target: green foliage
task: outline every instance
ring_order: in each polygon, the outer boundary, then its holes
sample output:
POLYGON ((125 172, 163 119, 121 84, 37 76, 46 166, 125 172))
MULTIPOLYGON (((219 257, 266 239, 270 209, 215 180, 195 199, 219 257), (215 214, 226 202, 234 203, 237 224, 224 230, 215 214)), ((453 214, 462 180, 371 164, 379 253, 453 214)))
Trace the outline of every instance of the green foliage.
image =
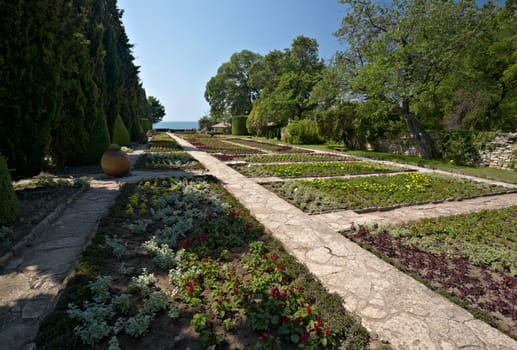
MULTIPOLYGON (((148 106, 149 110, 149 119, 153 125, 154 124, 157 123, 161 121, 165 115, 165 108, 157 98, 153 96, 149 96, 147 99, 148 106)), ((146 130, 152 129, 152 127, 147 129, 146 130)))
POLYGON ((281 195, 289 199, 301 209, 311 213, 340 209, 349 209, 353 210, 360 209, 384 207, 406 204, 414 204, 435 201, 442 201, 452 198, 463 198, 485 194, 507 192, 506 187, 490 185, 470 181, 441 176, 434 176, 417 173, 405 173, 389 176, 374 176, 344 179, 334 178, 330 179, 300 180, 295 180, 272 184, 268 186, 281 195))
MULTIPOLYGON (((473 1, 405 1, 388 2, 349 0, 339 0, 350 7, 336 35, 348 44, 348 49, 338 56, 329 73, 323 77, 330 82, 312 94, 325 109, 329 111, 344 100, 361 102, 358 111, 363 125, 352 125, 357 133, 367 131, 372 135, 365 135, 370 141, 383 133, 395 115, 405 122, 407 128, 425 157, 433 155, 433 141, 428 135, 429 130, 495 130, 514 130, 517 122, 515 98, 517 91, 515 76, 515 38, 517 34, 517 25, 514 6, 501 6, 494 3, 481 4, 473 1)), ((456 144, 456 148, 469 147, 456 144)))
POLYGON ((210 79, 206 85, 205 94, 205 98, 210 106, 210 114, 219 120, 227 113, 234 115, 246 115, 250 112, 252 102, 258 95, 258 90, 250 86, 248 82, 250 69, 254 64, 262 59, 261 55, 252 52, 247 49, 232 55, 229 62, 224 63, 219 67, 215 76, 210 79))
POLYGON ((123 146, 129 146, 130 144, 130 136, 128 131, 124 123, 124 122, 120 116, 118 116, 115 120, 113 127, 112 142, 113 143, 123 146))
POLYGON ((293 144, 319 144, 324 142, 318 131, 317 123, 313 120, 307 119, 302 120, 296 120, 290 123, 287 127, 287 133, 286 142, 293 144))
POLYGON ((78 164, 92 164, 97 163, 101 160, 102 155, 106 150, 110 144, 110 137, 108 127, 106 121, 104 117, 99 117, 93 122, 90 130, 88 130, 89 138, 87 143, 85 152, 79 160, 78 164))
POLYGON ((363 162, 348 161, 350 162, 330 162, 326 163, 322 162, 313 163, 307 162, 302 163, 286 164, 244 165, 238 165, 234 166, 235 169, 247 176, 253 177, 266 176, 289 177, 325 176, 374 173, 381 172, 387 172, 395 170, 394 168, 363 162))
POLYGON ((472 132, 466 131, 450 131, 440 133, 440 143, 442 150, 442 158, 455 164, 460 165, 473 165, 478 160, 479 156, 478 150, 474 142, 472 132))
POLYGON ((246 126, 247 118, 249 118, 245 115, 241 115, 239 116, 232 116, 232 135, 240 136, 243 135, 248 135, 248 132, 246 126))
POLYGON ((0 155, 0 198, 2 198, 2 204, 0 208, 0 226, 14 222, 18 218, 20 210, 18 200, 12 186, 10 173, 5 159, 4 157, 0 155))
POLYGON ((60 17, 62 8, 55 12, 51 1, 46 0, 35 2, 17 0, 0 2, 0 30, 2 37, 0 45, 0 129, 4 132, 0 140, 0 151, 7 159, 9 168, 14 169, 12 176, 15 179, 39 174, 48 144, 53 121, 61 104, 61 97, 59 89, 60 69, 60 58, 55 52, 61 52, 58 46, 62 44, 60 40, 55 39, 61 28, 60 17))
POLYGON ((31 176, 40 173, 47 151, 58 166, 96 163, 109 142, 105 124, 112 126, 117 115, 124 115, 124 122, 130 127, 135 140, 141 133, 139 126, 140 118, 148 116, 145 92, 138 78, 138 68, 133 64, 132 48, 121 22, 122 12, 118 9, 116 1, 91 0, 87 1, 0 1, 0 32, 4 34, 0 46, 1 57, 0 74, 0 129, 8 131, 0 141, 0 151, 7 157, 10 168, 14 169, 13 178, 31 176))
POLYGON ((248 132, 261 136, 266 134, 268 123, 273 122, 275 126, 280 127, 285 126, 291 118, 303 118, 316 107, 309 99, 312 89, 320 77, 320 74, 324 67, 323 63, 318 58, 318 44, 315 40, 300 35, 292 41, 291 49, 283 51, 272 51, 250 69, 249 84, 259 91, 259 97, 255 99, 247 123, 248 132))

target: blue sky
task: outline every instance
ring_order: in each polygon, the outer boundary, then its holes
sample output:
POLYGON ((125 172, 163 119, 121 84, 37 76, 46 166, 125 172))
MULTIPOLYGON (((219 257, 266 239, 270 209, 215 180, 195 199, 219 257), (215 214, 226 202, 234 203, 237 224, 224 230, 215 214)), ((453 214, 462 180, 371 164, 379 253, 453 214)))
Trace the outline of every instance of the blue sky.
POLYGON ((289 48, 293 39, 300 35, 316 39, 319 44, 320 58, 328 59, 337 51, 343 47, 332 33, 338 29, 345 14, 346 7, 335 0, 118 0, 118 7, 124 10, 123 20, 126 31, 134 48, 135 64, 141 67, 140 77, 148 95, 156 96, 166 108, 165 121, 196 121, 203 115, 209 112, 209 106, 204 99, 205 86, 209 79, 216 74, 218 66, 228 61, 233 53, 246 49, 264 55, 273 50, 289 48))

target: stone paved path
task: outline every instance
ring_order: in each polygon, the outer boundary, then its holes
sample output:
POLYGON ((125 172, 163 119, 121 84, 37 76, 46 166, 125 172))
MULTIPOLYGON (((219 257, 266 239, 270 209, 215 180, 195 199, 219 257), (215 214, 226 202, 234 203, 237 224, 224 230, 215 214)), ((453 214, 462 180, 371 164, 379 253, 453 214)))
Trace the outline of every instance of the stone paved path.
POLYGON ((91 182, 91 188, 82 195, 75 203, 65 210, 59 219, 33 241, 32 245, 24 250, 20 256, 12 258, 7 266, 0 271, 0 349, 29 349, 35 346, 31 342, 37 333, 41 320, 54 307, 59 292, 63 287, 65 279, 70 276, 79 257, 95 232, 100 219, 107 211, 114 201, 119 192, 119 184, 114 181, 96 181, 91 182))
POLYGON ((460 349, 517 350, 517 342, 485 323, 474 318, 471 314, 430 290, 426 287, 345 238, 336 231, 348 225, 351 219, 356 222, 389 222, 393 216, 405 219, 449 214, 482 208, 496 208, 517 204, 517 194, 413 207, 402 208, 395 212, 361 214, 357 217, 345 212, 322 215, 308 215, 278 197, 252 180, 245 177, 207 153, 198 151, 183 139, 175 139, 208 169, 210 174, 220 179, 226 188, 283 244, 287 251, 299 260, 332 291, 343 297, 346 308, 360 316, 365 327, 379 335, 380 339, 388 341, 396 349, 460 349))

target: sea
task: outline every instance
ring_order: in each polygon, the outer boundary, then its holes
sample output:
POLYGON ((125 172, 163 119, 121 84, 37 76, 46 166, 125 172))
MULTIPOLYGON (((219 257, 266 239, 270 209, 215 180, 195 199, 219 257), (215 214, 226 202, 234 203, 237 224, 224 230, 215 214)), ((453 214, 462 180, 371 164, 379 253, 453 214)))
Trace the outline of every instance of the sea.
POLYGON ((162 129, 181 130, 198 129, 198 125, 199 125, 197 121, 161 121, 161 122, 154 124, 153 125, 153 129, 162 129))

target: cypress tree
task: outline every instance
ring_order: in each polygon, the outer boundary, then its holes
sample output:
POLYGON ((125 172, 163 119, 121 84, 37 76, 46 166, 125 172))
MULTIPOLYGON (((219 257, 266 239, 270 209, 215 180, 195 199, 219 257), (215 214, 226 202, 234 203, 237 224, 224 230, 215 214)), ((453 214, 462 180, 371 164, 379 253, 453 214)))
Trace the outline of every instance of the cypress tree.
POLYGON ((1 61, 0 70, 0 129, 5 131, 0 141, 0 151, 6 156, 9 168, 14 168, 13 178, 36 175, 40 172, 50 136, 51 125, 56 114, 60 98, 58 83, 60 66, 59 58, 54 54, 58 44, 55 35, 60 24, 59 9, 62 5, 60 0, 50 0, 32 1, 15 0, 0 2, 0 31, 2 35, 0 42, 1 61))
POLYGON ((246 122, 248 117, 244 115, 239 115, 241 116, 232 116, 232 135, 248 135, 248 131, 246 127, 246 122))
POLYGON ((0 226, 11 223, 15 221, 19 215, 20 208, 19 207, 19 203, 12 186, 11 179, 9 171, 7 167, 7 163, 4 157, 0 155, 0 198, 2 198, 2 204, 0 207, 0 226))
POLYGON ((114 123, 113 131, 112 142, 121 146, 129 146, 130 144, 130 136, 128 131, 124 123, 124 122, 120 116, 117 116, 114 123))

